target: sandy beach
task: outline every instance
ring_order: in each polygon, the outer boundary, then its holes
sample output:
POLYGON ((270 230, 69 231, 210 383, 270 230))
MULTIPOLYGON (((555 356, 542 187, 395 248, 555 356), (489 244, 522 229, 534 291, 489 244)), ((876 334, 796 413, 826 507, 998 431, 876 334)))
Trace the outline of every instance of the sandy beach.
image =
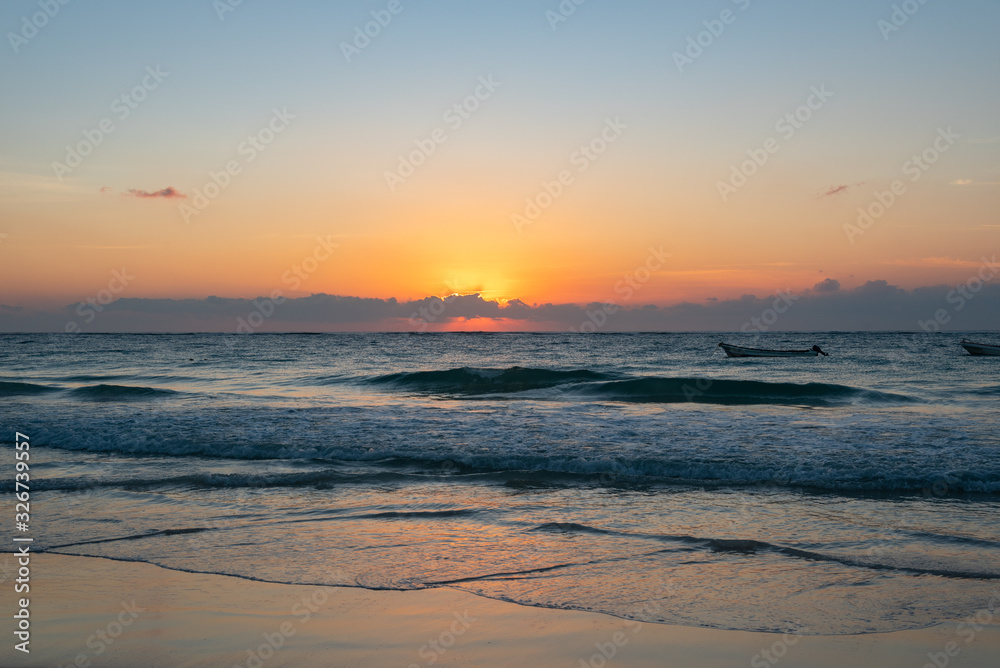
MULTIPOLYGON (((928 666, 994 667, 1000 652, 1000 628, 994 622, 972 625, 963 619, 926 629, 883 634, 836 636, 804 636, 727 631, 633 622, 604 615, 526 607, 483 598, 447 588, 404 592, 271 584, 221 576, 178 572, 151 565, 82 557, 43 554, 32 556, 30 656, 12 649, 12 616, 4 614, 4 666, 402 666, 710 666, 846 666, 917 667, 928 666)), ((979 621, 987 621, 989 614, 983 611, 979 621)))

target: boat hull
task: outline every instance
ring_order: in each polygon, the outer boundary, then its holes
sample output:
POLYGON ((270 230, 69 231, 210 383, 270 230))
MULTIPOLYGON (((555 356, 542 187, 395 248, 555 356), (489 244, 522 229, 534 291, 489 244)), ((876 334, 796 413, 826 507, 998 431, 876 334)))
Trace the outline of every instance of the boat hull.
POLYGON ((1000 356, 1000 345, 980 344, 966 341, 962 341, 960 345, 973 356, 1000 356))
POLYGON ((758 357, 814 357, 820 354, 816 351, 812 350, 795 350, 791 351, 771 350, 749 348, 725 344, 720 344, 728 357, 735 358, 758 357))

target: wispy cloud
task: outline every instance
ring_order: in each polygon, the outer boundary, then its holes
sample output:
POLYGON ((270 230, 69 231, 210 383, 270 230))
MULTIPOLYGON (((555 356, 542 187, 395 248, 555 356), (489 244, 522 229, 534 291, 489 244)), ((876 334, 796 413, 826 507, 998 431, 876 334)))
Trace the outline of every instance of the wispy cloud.
POLYGON ((833 196, 844 193, 848 190, 850 186, 846 184, 836 186, 832 186, 825 191, 821 196, 822 197, 833 196))
POLYGON ((69 182, 61 183, 54 177, 24 173, 0 171, 0 203, 30 203, 60 201, 76 201, 93 197, 92 188, 69 182))
POLYGON ((958 179, 950 182, 950 185, 960 186, 981 185, 1000 185, 1000 181, 976 181, 978 180, 963 178, 965 179, 958 179))
POLYGON ((174 198, 186 198, 186 195, 178 191, 173 187, 168 187, 158 191, 151 192, 135 189, 129 189, 124 195, 140 198, 165 198, 169 199, 174 198))
POLYGON ((95 245, 85 245, 80 247, 82 248, 90 250, 126 250, 145 249, 154 248, 154 246, 144 245, 109 246, 95 245))
POLYGON ((840 195, 855 187, 863 186, 866 182, 857 182, 853 184, 844 184, 831 186, 825 191, 820 194, 818 198, 830 197, 840 195))
POLYGON ((889 264, 887 265, 914 267, 941 268, 974 268, 982 265, 982 260, 966 260, 948 257, 926 257, 924 258, 916 258, 887 261, 882 264, 889 264))

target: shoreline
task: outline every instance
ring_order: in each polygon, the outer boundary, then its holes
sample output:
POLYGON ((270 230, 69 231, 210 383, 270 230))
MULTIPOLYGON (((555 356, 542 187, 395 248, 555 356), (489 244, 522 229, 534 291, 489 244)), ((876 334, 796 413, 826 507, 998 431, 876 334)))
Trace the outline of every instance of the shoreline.
POLYGON ((14 651, 13 616, 17 602, 11 588, 3 616, 4 666, 240 666, 244 668, 279 666, 481 666, 542 665, 602 668, 606 666, 833 666, 855 665, 887 667, 960 666, 964 668, 995 666, 1000 652, 1000 619, 990 613, 972 624, 958 620, 923 629, 860 635, 822 636, 721 630, 635 622, 597 613, 530 607, 445 588, 405 591, 375 591, 359 588, 274 584, 229 576, 192 573, 149 564, 38 552, 31 557, 31 654, 14 651))

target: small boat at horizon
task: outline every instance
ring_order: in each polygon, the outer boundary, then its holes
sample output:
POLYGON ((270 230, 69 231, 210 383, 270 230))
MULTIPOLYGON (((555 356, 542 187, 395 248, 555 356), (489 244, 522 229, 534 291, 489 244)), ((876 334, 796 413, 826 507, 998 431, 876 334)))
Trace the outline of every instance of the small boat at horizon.
POLYGON ((718 345, 725 351, 727 357, 734 358, 757 357, 814 357, 820 355, 829 356, 816 345, 807 350, 774 350, 750 348, 720 342, 718 345))
POLYGON ((1000 356, 1000 345, 976 343, 963 339, 960 345, 972 356, 1000 356))

